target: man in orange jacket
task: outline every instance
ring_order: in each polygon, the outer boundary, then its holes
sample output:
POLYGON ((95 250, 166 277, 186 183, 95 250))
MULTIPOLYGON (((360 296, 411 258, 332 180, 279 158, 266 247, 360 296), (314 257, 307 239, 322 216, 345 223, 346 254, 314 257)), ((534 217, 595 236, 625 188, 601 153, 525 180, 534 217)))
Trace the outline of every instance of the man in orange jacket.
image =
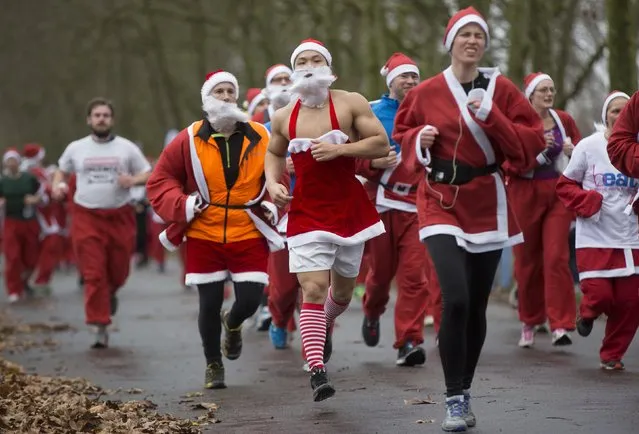
POLYGON ((248 116, 236 106, 239 92, 237 79, 230 73, 221 70, 208 74, 201 91, 205 116, 178 134, 163 152, 147 184, 147 195, 154 210, 169 226, 159 237, 166 248, 174 249, 186 239, 185 284, 198 286, 200 308, 198 322, 206 359, 205 388, 225 388, 224 367, 222 363, 220 339, 222 325, 226 331, 222 351, 227 359, 234 360, 240 357, 242 346, 242 322, 253 315, 259 306, 264 288, 268 283, 267 264, 269 251, 285 248, 283 240, 270 221, 274 216, 261 204, 264 197, 264 160, 269 140, 269 133, 261 123, 248 121, 248 116), (235 301, 231 309, 220 314, 224 297, 224 282, 230 277, 235 287, 235 301))

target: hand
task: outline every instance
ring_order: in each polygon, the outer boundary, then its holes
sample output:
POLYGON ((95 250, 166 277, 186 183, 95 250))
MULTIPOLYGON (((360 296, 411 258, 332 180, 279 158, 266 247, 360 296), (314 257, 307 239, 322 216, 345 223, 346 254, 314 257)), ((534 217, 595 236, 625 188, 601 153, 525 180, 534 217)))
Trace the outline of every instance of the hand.
POLYGON ((340 156, 339 149, 339 145, 323 142, 316 140, 311 140, 312 145, 311 148, 311 153, 314 159, 319 162, 323 162, 330 161, 340 156))
POLYGON ((204 202, 199 194, 198 193, 194 206, 194 214, 196 215, 200 214, 205 210, 208 208, 208 204, 204 203, 204 202))
POLYGON ((473 113, 476 113, 479 109, 481 105, 481 101, 474 100, 467 103, 468 107, 473 113))
POLYGON ((295 173, 294 165, 291 157, 287 157, 286 160, 286 169, 288 170, 289 174, 294 175, 295 173))
POLYGON ((570 137, 567 137, 563 144, 563 151, 565 155, 569 157, 571 156, 574 149, 574 145, 573 145, 570 137))
POLYGON ((40 196, 27 194, 24 198, 24 204, 27 205, 36 205, 40 203, 40 198, 38 197, 40 196))
POLYGON ((120 174, 118 178, 118 185, 123 188, 130 188, 135 185, 135 180, 133 176, 124 174, 120 174))
POLYGON ((433 145, 437 135, 439 135, 437 128, 431 127, 424 131, 420 135, 420 146, 424 149, 430 148, 433 145))
POLYGON ((393 150, 391 150, 388 156, 375 159, 371 161, 371 167, 375 169, 386 169, 391 168, 397 166, 398 162, 397 157, 397 153, 393 150))
POLYGON ((267 184, 267 189, 272 201, 277 207, 282 208, 286 206, 292 199, 287 189, 284 185, 277 183, 267 184))
POLYGON ((68 191, 68 187, 66 183, 62 182, 59 183, 52 188, 52 192, 51 196, 54 200, 58 201, 62 201, 65 197, 68 191))
POLYGON ((554 136, 552 132, 547 132, 549 133, 545 133, 544 136, 546 143, 546 149, 549 149, 553 147, 554 145, 554 136))

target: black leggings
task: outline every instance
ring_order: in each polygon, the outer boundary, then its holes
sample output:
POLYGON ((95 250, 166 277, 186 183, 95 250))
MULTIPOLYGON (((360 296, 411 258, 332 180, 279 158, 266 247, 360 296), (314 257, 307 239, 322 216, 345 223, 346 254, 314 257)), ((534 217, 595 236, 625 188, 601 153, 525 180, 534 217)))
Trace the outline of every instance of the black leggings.
POLYGON ((486 310, 495 275, 501 256, 501 250, 473 254, 466 251, 457 245, 455 237, 450 235, 435 235, 425 240, 436 271, 442 295, 442 318, 438 337, 440 357, 443 367, 448 397, 462 395, 464 390, 470 389, 476 367, 486 336, 486 310))
MULTIPOLYGON (((221 320, 220 313, 224 299, 224 281, 198 285, 199 303, 198 325, 207 365, 216 362, 221 363, 221 352, 220 348, 221 334, 221 320)), ((264 289, 264 284, 252 282, 235 282, 234 286, 235 290, 235 299, 228 318, 228 326, 233 329, 239 327, 245 320, 253 315, 259 306, 264 289)))

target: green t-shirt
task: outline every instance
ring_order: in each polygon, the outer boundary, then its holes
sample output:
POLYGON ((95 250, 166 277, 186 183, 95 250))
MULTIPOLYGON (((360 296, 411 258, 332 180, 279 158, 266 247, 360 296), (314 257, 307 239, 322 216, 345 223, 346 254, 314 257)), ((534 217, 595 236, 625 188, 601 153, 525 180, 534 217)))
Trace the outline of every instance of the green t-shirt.
POLYGON ((31 219, 35 218, 35 206, 26 206, 24 202, 25 195, 36 194, 40 188, 40 184, 38 180, 33 174, 26 172, 22 172, 17 178, 3 177, 0 181, 0 197, 5 198, 5 216, 9 218, 18 219, 31 219))

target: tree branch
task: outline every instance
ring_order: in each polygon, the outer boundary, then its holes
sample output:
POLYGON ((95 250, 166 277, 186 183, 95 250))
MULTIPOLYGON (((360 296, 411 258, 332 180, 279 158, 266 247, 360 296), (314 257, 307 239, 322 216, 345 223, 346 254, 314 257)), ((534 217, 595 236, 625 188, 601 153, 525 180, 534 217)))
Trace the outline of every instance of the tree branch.
POLYGON ((557 103, 557 107, 563 107, 581 91, 591 73, 594 66, 603 56, 606 46, 606 42, 601 42, 586 64, 583 67, 580 73, 574 83, 571 90, 564 95, 557 103))

